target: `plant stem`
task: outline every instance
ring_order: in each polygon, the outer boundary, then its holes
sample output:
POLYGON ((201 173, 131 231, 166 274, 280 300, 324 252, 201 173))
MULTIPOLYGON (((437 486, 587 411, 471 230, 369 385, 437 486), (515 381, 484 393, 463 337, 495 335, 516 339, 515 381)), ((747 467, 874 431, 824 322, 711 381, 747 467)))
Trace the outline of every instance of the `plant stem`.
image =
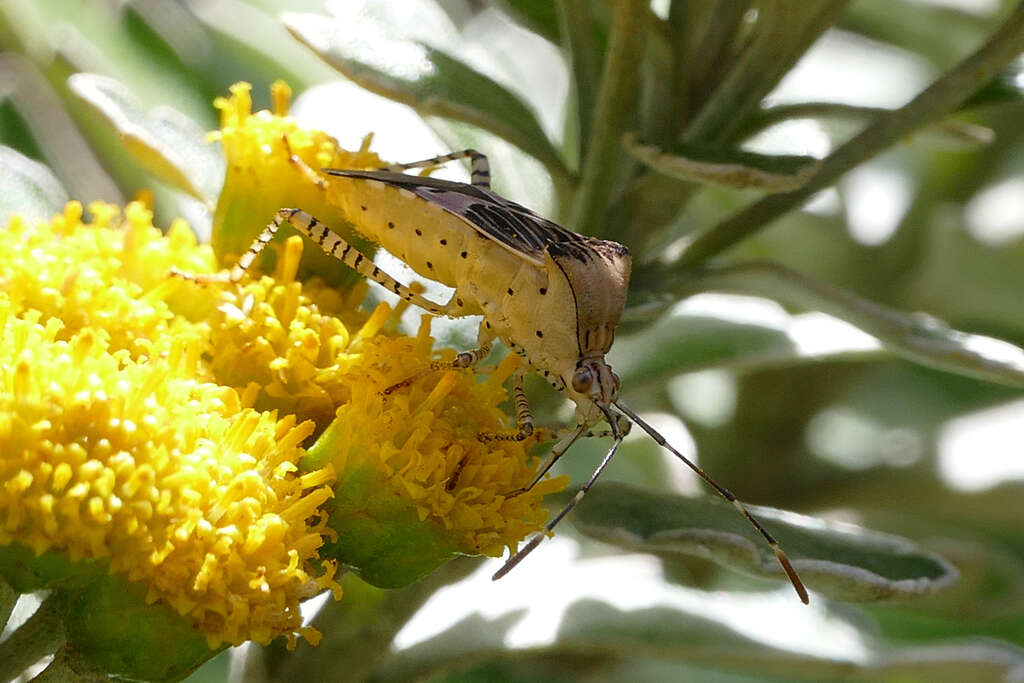
POLYGON ((769 195, 692 239, 677 264, 681 267, 691 266, 707 260, 761 229, 780 216, 799 205, 816 192, 830 185, 848 170, 858 165, 919 127, 943 117, 996 75, 999 70, 1024 50, 1024 3, 1021 3, 992 35, 987 43, 944 76, 933 83, 905 106, 882 115, 859 134, 838 148, 824 160, 817 174, 803 187, 788 193, 769 195))
POLYGON ((619 161, 624 153, 620 139, 638 103, 637 87, 647 21, 648 3, 638 0, 621 0, 616 3, 609 49, 604 68, 592 129, 587 137, 590 142, 583 165, 582 181, 570 215, 569 227, 575 231, 592 234, 600 231, 620 167, 619 161))
POLYGON ((563 42, 563 47, 567 53, 571 67, 576 100, 580 151, 589 147, 600 71, 600 55, 594 39, 589 0, 560 0, 557 4, 559 27, 563 42))
POLYGON ((711 96, 689 124, 683 137, 687 141, 709 144, 725 144, 761 101, 826 28, 830 26, 846 0, 770 0, 762 5, 753 37, 731 64, 721 83, 717 84, 711 96))

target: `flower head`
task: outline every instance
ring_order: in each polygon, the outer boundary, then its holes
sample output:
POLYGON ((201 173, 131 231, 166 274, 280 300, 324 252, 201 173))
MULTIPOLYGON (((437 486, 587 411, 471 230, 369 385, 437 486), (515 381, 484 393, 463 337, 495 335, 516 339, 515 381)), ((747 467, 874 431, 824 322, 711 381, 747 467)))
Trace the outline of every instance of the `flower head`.
MULTIPOLYGON (((93 220, 84 222, 82 206, 73 203, 50 223, 31 227, 16 218, 0 236, 0 439, 6 446, 0 461, 0 545, 65 556, 70 563, 102 561, 109 575, 146 586, 146 601, 156 601, 193 622, 212 647, 251 639, 266 642, 279 634, 317 636, 300 625, 298 602, 334 584, 335 560, 358 568, 369 581, 399 586, 435 568, 453 554, 497 554, 543 524, 542 494, 565 485, 562 480, 545 481, 521 497, 505 495, 531 481, 537 464, 521 443, 483 441, 478 435, 509 428, 498 404, 506 398, 502 386, 515 361, 510 359, 482 383, 469 371, 432 373, 392 397, 382 397, 380 389, 418 373, 435 358, 426 321, 416 338, 380 334, 394 312, 383 304, 370 316, 355 310, 352 298, 315 280, 305 285, 292 279, 304 244, 298 236, 286 243, 276 277, 255 277, 233 286, 204 287, 165 276, 172 266, 202 272, 212 269, 212 254, 179 222, 165 236, 152 226, 150 211, 136 202, 121 212, 107 204, 92 205, 93 220), (366 558, 399 558, 389 568, 366 558), (303 446, 321 432, 309 455, 303 446)), ((33 587, 52 586, 45 577, 33 587)))
POLYGON ((166 238, 151 224, 148 210, 134 203, 123 214, 108 205, 93 205, 94 221, 82 222, 82 207, 74 202, 50 224, 29 227, 16 218, 0 236, 4 290, 0 295, 0 441, 6 445, 0 464, 0 545, 21 544, 36 552, 61 551, 72 561, 104 559, 110 573, 147 586, 148 600, 158 600, 194 621, 211 646, 253 639, 263 643, 280 634, 301 633, 298 603, 332 583, 333 566, 317 557, 325 529, 316 511, 332 494, 330 469, 298 474, 301 445, 315 425, 247 406, 255 395, 215 381, 204 355, 211 348, 210 320, 225 292, 203 291, 189 299, 175 295, 182 285, 166 280, 168 265, 210 267, 210 251, 196 246, 180 223, 166 238), (189 320, 175 308, 209 312, 209 319, 189 320))
MULTIPOLYGON (((370 243, 352 230, 343 213, 328 200, 326 187, 319 174, 322 168, 368 169, 383 166, 381 159, 368 149, 371 137, 367 136, 361 149, 351 152, 340 147, 335 139, 321 131, 303 129, 288 113, 291 91, 282 81, 271 86, 273 110, 252 111, 251 86, 246 83, 234 84, 229 97, 216 99, 214 104, 221 111, 221 130, 210 135, 221 142, 227 161, 227 174, 214 217, 212 244, 221 264, 232 266, 281 207, 299 207, 330 225, 358 248, 367 249, 370 243)), ((357 275, 330 256, 309 249, 299 274, 301 280, 313 273, 334 284, 350 285, 358 281, 357 275)), ((268 249, 260 259, 265 271, 272 272, 276 252, 268 249)), ((279 234, 279 242, 296 233, 285 225, 279 234)))

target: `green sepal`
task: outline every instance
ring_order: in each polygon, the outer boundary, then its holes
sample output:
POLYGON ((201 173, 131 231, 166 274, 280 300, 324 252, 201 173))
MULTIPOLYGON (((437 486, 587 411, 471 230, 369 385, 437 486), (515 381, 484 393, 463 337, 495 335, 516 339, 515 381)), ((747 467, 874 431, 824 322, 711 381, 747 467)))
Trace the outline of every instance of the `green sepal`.
POLYGON ((133 680, 180 680, 224 648, 211 649, 191 619, 160 603, 146 602, 146 586, 108 573, 106 561, 90 559, 73 560, 64 553, 50 551, 37 555, 29 548, 17 543, 0 547, 0 576, 18 592, 23 593, 47 589, 57 598, 68 645, 95 667, 110 675, 133 680))
POLYGON ((398 495, 377 469, 370 465, 362 465, 346 471, 335 487, 335 496, 325 506, 329 511, 329 525, 337 534, 337 540, 326 545, 321 551, 321 557, 337 559, 368 583, 381 588, 397 588, 409 585, 459 555, 466 554, 455 535, 434 520, 421 520, 415 506, 407 499, 398 495))
POLYGON ((22 544, 13 543, 9 545, 0 546, 0 577, 19 593, 26 593, 88 583, 106 572, 106 563, 102 561, 85 559, 73 561, 64 553, 48 551, 38 555, 22 544))
POLYGON ((193 621, 160 603, 147 604, 145 587, 141 583, 125 581, 112 575, 105 575, 84 586, 60 592, 61 605, 69 643, 95 666, 112 675, 147 681, 172 681, 182 679, 227 646, 211 649, 205 637, 196 629, 193 621))

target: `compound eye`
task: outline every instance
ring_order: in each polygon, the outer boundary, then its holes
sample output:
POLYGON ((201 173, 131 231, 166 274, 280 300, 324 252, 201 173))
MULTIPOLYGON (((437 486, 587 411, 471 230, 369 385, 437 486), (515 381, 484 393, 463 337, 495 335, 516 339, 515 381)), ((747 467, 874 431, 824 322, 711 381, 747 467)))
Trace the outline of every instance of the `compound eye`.
POLYGON ((583 366, 576 369, 572 379, 572 386, 575 392, 582 394, 587 394, 594 381, 594 375, 592 371, 589 367, 583 366))

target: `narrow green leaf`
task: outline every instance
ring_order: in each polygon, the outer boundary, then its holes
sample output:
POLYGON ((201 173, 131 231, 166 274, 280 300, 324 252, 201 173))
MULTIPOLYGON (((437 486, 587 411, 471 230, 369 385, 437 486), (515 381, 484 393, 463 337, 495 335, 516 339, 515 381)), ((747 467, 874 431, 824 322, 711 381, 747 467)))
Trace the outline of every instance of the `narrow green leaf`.
MULTIPOLYGON (((666 555, 685 554, 705 557, 750 575, 782 579, 783 573, 771 548, 730 504, 711 498, 691 498, 614 483, 593 488, 573 516, 573 523, 583 534, 632 550, 666 555)), ((959 575, 955 568, 943 559, 919 549, 909 540, 772 509, 750 507, 752 511, 780 543, 809 589, 833 598, 849 601, 871 601, 927 594, 951 585, 959 575)))
POLYGON ((508 612, 493 620, 489 620, 477 614, 470 615, 444 632, 429 640, 415 645, 386 658, 376 672, 376 680, 387 681, 401 681, 420 680, 427 675, 457 668, 486 657, 500 654, 505 650, 504 643, 507 634, 526 613, 526 608, 508 612))
POLYGON ((206 141, 204 131, 199 125, 182 113, 169 107, 158 107, 148 112, 129 88, 114 79, 97 74, 79 73, 71 76, 68 82, 70 89, 92 108, 112 127, 138 162, 161 179, 211 206, 220 192, 225 170, 224 159, 217 145, 206 141))
POLYGON ((35 221, 47 219, 61 210, 70 197, 60 182, 48 167, 8 147, 0 146, 0 225, 6 225, 13 214, 20 214, 26 221, 35 221))
POLYGON ((901 50, 915 53, 940 68, 948 68, 957 57, 972 49, 984 36, 984 31, 991 22, 990 16, 998 12, 977 12, 968 10, 966 5, 957 6, 953 3, 922 3, 911 0, 862 0, 849 4, 839 18, 838 28, 862 36, 874 42, 892 45, 901 50), (942 26, 941 32, 933 29, 937 26, 942 26))
MULTIPOLYGON (((893 111, 885 108, 829 102, 805 102, 800 104, 777 105, 763 110, 748 121, 744 128, 744 136, 753 134, 770 126, 784 121, 801 118, 814 118, 826 122, 826 128, 835 138, 848 139, 872 120, 893 111)), ((994 131, 987 127, 968 122, 953 116, 947 116, 916 131, 906 139, 906 144, 927 146, 935 149, 952 151, 976 148, 993 143, 995 136, 994 131)), ((960 110, 969 108, 966 103, 960 110)))
POLYGON ((706 269, 700 279, 699 288, 762 295, 789 304, 826 312, 850 323, 879 339, 890 351, 911 361, 950 372, 1014 387, 1024 387, 1024 349, 1005 341, 991 337, 963 332, 952 328, 943 321, 923 313, 910 313, 890 308, 776 264, 761 262, 749 262, 732 266, 706 269))
MULTIPOLYGON (((601 680, 721 680, 725 681, 826 680, 917 681, 952 683, 963 681, 1005 681, 1008 674, 1024 665, 1024 652, 1003 641, 975 639, 911 647, 876 647, 867 653, 851 652, 847 655, 820 656, 773 646, 738 632, 729 622, 669 606, 624 611, 597 600, 582 600, 571 605, 564 615, 553 643, 509 651, 503 642, 523 613, 517 609, 490 621, 474 613, 439 635, 388 656, 373 680, 385 681, 437 679, 432 677, 477 666, 480 671, 492 670, 492 678, 486 676, 439 680, 493 680, 493 669, 518 671, 517 681, 525 677, 534 680, 545 672, 558 672, 558 662, 570 662, 569 672, 579 675, 581 665, 600 656, 601 680), (754 674, 754 678, 735 678, 739 673, 754 674), (629 676, 630 672, 644 671, 648 676, 629 676)), ((563 672, 541 680, 563 680, 570 674, 563 672)))
POLYGON ((696 144, 683 144, 668 152, 654 146, 643 144, 628 134, 624 142, 628 151, 637 159, 656 171, 681 180, 709 183, 737 189, 755 189, 767 192, 780 192, 794 190, 809 180, 818 169, 820 162, 809 156, 773 155, 761 154, 739 150, 714 149, 696 144))
POLYGON ((723 314, 719 316, 686 310, 675 311, 636 334, 619 336, 609 357, 623 384, 624 391, 635 392, 652 383, 663 384, 667 377, 712 368, 726 368, 741 372, 783 366, 841 360, 863 361, 884 356, 881 346, 874 340, 843 322, 816 314, 789 315, 780 309, 771 320, 744 320, 727 317, 723 305, 723 314))
POLYGON ((501 4, 505 6, 507 13, 518 22, 556 44, 560 43, 560 30, 558 14, 558 3, 550 0, 505 0, 501 4))
POLYGON ((898 681, 927 681, 931 683, 960 683, 964 681, 1000 683, 1007 681, 1019 680, 1020 672, 1024 670, 1024 650, 1008 643, 992 640, 975 639, 967 641, 961 641, 897 649, 880 657, 875 664, 862 667, 871 680, 898 681))
POLYGON ((814 193, 832 184, 845 173, 922 126, 931 123, 957 108, 979 89, 980 85, 996 75, 1024 50, 1024 6, 1018 5, 993 32, 983 46, 929 86, 904 106, 880 116, 856 136, 839 147, 823 160, 820 169, 808 183, 794 191, 766 196, 711 228, 693 237, 677 264, 682 268, 704 262, 768 225, 780 216, 804 203, 814 193))
POLYGON ((565 178, 569 174, 557 151, 544 132, 532 111, 517 97, 498 83, 445 52, 416 41, 375 34, 371 26, 361 31, 325 15, 287 12, 283 18, 286 28, 328 63, 354 82, 370 91, 409 105, 424 115, 442 116, 473 124, 506 139, 541 161, 552 174, 565 178))

